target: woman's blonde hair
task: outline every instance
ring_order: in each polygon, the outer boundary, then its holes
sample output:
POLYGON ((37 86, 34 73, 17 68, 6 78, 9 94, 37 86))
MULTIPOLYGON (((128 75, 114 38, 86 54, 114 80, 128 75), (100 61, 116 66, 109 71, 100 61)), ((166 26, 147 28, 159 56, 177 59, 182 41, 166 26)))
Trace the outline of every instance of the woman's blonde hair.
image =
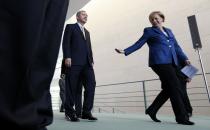
POLYGON ((154 16, 155 15, 157 14, 158 15, 163 19, 163 23, 165 21, 165 17, 163 13, 159 11, 154 11, 150 13, 149 18, 149 20, 151 23, 154 16))

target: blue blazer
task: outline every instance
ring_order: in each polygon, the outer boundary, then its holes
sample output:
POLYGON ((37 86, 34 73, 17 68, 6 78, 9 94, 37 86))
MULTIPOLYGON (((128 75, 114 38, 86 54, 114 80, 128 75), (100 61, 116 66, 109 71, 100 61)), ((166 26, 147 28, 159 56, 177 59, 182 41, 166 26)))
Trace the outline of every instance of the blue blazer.
POLYGON ((84 36, 78 24, 76 23, 74 24, 67 24, 66 28, 65 29, 63 41, 63 57, 66 58, 71 58, 72 62, 72 65, 84 65, 88 63, 89 63, 91 66, 93 62, 93 58, 91 44, 90 36, 89 32, 85 29, 85 31, 86 39, 84 36))
POLYGON ((184 61, 188 59, 178 44, 171 30, 167 28, 164 27, 164 29, 168 36, 165 35, 159 28, 155 27, 148 27, 144 29, 144 32, 141 38, 135 43, 131 46, 124 50, 126 56, 141 48, 145 43, 147 43, 149 47, 149 66, 151 66, 157 64, 169 64, 174 63, 177 65, 179 65, 178 61, 184 61))

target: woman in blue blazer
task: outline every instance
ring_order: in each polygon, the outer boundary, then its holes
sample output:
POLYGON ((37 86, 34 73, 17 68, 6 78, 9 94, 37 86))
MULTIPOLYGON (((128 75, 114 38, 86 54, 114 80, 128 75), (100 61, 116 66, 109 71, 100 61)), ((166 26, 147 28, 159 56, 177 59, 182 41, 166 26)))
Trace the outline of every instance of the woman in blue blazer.
POLYGON ((163 26, 162 25, 165 19, 164 15, 159 11, 153 11, 149 16, 150 23, 152 24, 152 27, 148 27, 144 29, 144 32, 140 39, 135 43, 131 46, 123 50, 119 49, 116 49, 117 52, 123 54, 128 55, 139 49, 140 49, 146 42, 149 47, 149 65, 155 73, 159 76, 161 83, 161 84, 165 84, 162 88, 161 94, 162 98, 156 98, 152 105, 146 110, 146 114, 147 114, 151 117, 153 121, 158 122, 162 122, 156 118, 156 112, 157 114, 156 105, 154 105, 159 103, 164 97, 169 97, 171 102, 176 119, 176 122, 180 124, 189 125, 193 125, 194 123, 190 121, 189 122, 189 117, 185 108, 183 99, 182 97, 183 93, 181 89, 181 85, 178 77, 176 72, 179 64, 178 61, 182 61, 186 63, 186 64, 190 64, 190 62, 178 44, 171 30, 163 26))

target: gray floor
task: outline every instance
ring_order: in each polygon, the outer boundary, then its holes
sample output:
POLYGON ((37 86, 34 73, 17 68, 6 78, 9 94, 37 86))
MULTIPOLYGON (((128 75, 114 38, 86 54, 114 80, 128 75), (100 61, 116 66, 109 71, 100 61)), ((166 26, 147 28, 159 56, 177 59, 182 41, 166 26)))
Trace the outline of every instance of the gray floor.
POLYGON ((163 122, 159 123, 153 122, 149 117, 143 114, 113 114, 95 113, 94 116, 98 117, 99 120, 94 122, 89 121, 85 120, 80 120, 80 122, 74 122, 66 121, 63 113, 55 112, 54 113, 54 122, 48 128, 48 130, 210 130, 210 117, 198 116, 194 116, 190 119, 196 123, 196 124, 192 126, 180 125, 175 122, 173 116, 164 116, 159 115, 158 118, 163 122))

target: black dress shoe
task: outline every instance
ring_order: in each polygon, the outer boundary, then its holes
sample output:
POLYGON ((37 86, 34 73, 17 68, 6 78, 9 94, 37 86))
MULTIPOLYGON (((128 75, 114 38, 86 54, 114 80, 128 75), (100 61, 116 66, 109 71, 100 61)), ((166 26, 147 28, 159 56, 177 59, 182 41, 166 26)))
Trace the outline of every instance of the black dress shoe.
POLYGON ((84 114, 83 112, 82 117, 82 119, 94 120, 92 121, 97 120, 99 120, 95 117, 91 115, 93 114, 89 113, 86 113, 84 114))
POLYGON ((41 128, 37 129, 39 130, 47 130, 47 128, 45 127, 41 128))
POLYGON ((60 110, 60 112, 65 112, 64 105, 61 105, 60 110))
POLYGON ((152 120, 156 122, 160 122, 162 121, 156 118, 156 114, 153 114, 148 111, 148 109, 144 112, 149 115, 152 120))
POLYGON ((82 118, 82 115, 76 114, 77 118, 82 118))
POLYGON ((81 121, 77 118, 76 114, 65 114, 67 120, 70 121, 74 122, 78 122, 81 121))
POLYGON ((65 112, 65 110, 64 109, 60 109, 60 112, 65 112))
POLYGON ((178 125, 179 124, 188 125, 194 125, 195 123, 188 120, 177 120, 178 125))

